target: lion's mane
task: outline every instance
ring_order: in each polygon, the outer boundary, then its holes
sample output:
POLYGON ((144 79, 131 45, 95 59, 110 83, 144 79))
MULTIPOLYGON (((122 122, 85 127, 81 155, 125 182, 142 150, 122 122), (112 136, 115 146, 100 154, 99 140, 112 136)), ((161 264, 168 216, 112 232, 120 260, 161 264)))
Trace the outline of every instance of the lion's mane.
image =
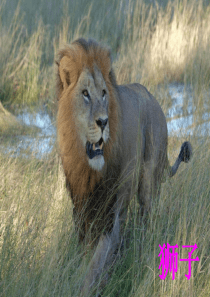
MULTIPOLYGON (((87 229, 93 218, 92 208, 99 207, 102 201, 98 201, 98 197, 96 188, 104 185, 105 179, 109 178, 110 181, 117 179, 113 177, 118 177, 118 173, 114 164, 120 156, 120 138, 121 132, 120 117, 121 117, 118 99, 115 76, 111 67, 110 50, 105 47, 100 46, 95 42, 91 40, 87 41, 83 39, 78 39, 69 46, 59 52, 57 64, 60 68, 60 61, 64 56, 69 57, 70 63, 69 68, 71 73, 65 72, 67 83, 70 76, 71 78, 71 83, 68 89, 64 91, 64 87, 58 71, 56 88, 57 90, 57 96, 59 103, 59 107, 57 120, 58 136, 61 157, 66 179, 66 184, 72 197, 76 213, 87 218, 83 224, 83 235, 80 236, 81 240, 83 238, 87 229), (73 105, 71 98, 75 96, 75 88, 80 75, 85 68, 88 68, 91 73, 94 73, 93 68, 95 63, 100 69, 109 91, 109 107, 108 111, 110 131, 110 139, 104 148, 105 169, 101 172, 95 171, 89 165, 86 157, 86 153, 80 141, 74 119, 78 116, 73 113, 73 105)), ((111 182, 107 186, 109 187, 114 184, 111 182)), ((103 195, 100 195, 100 199, 103 199, 103 195)))

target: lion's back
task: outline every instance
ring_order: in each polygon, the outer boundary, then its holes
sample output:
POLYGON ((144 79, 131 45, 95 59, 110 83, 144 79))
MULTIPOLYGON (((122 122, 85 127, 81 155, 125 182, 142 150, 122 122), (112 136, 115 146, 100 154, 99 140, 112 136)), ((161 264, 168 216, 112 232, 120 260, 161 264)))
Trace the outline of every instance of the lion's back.
POLYGON ((124 154, 127 160, 127 162, 133 158, 137 154, 138 144, 142 146, 141 150, 142 154, 142 158, 146 156, 147 158, 147 152, 151 150, 151 146, 156 147, 155 152, 157 155, 157 159, 159 158, 159 154, 165 154, 167 147, 167 126, 165 117, 163 112, 159 104, 155 98, 151 95, 145 87, 137 83, 133 84, 125 85, 118 86, 119 98, 122 117, 122 138, 124 154))

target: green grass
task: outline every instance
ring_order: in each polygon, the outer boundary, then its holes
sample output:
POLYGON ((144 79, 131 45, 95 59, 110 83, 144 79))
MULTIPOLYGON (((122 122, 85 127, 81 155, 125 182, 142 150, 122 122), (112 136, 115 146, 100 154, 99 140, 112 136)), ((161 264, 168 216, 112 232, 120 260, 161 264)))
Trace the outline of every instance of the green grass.
MULTIPOLYGON (((210 221, 209 201, 210 197, 210 143, 209 136, 203 137, 199 134, 200 125, 210 119, 203 114, 210 112, 209 88, 210 76, 210 3, 198 1, 165 1, 163 5, 139 1, 96 1, 76 0, 73 6, 66 1, 54 1, 3 0, 0 5, 0 100, 5 108, 15 114, 23 108, 44 105, 52 115, 56 115, 55 82, 54 75, 56 54, 59 48, 79 37, 91 37, 108 45, 112 48, 115 72, 119 83, 141 82, 157 97, 166 115, 173 102, 169 95, 169 82, 176 82, 184 84, 186 92, 191 87, 192 99, 186 95, 181 116, 187 114, 188 105, 191 104, 193 119, 192 127, 196 129, 190 140, 193 146, 193 158, 189 164, 182 164, 176 176, 162 185, 160 199, 155 200, 149 219, 145 224, 137 217, 138 205, 134 197, 125 234, 131 245, 125 244, 124 251, 112 269, 108 284, 104 290, 104 296, 196 296, 210 296, 210 235, 209 231, 210 221), (179 258, 187 258, 186 251, 180 246, 197 244, 198 248, 193 254, 193 258, 199 257, 201 261, 192 263, 192 275, 189 281, 185 276, 188 266, 183 262, 179 262, 179 269, 173 282, 169 273, 164 281, 159 278, 159 243, 179 244, 179 258)), ((36 296, 78 296, 87 268, 84 258, 84 251, 79 247, 72 219, 72 205, 65 188, 65 179, 56 147, 53 152, 42 160, 38 160, 31 156, 25 158, 20 155, 15 158, 0 150, 0 296, 9 297, 36 296)), ((32 133, 32 131, 19 127, 14 117, 6 120, 7 112, 0 106, 0 142, 8 144, 17 133, 32 133)), ((187 136, 181 132, 169 139, 170 164, 176 159, 180 145, 187 136)))

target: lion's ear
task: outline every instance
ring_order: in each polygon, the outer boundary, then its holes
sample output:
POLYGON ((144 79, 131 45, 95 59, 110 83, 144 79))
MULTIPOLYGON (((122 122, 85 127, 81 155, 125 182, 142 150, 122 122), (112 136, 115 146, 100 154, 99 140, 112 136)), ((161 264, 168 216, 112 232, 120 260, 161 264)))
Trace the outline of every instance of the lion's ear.
POLYGON ((106 49, 104 52, 103 61, 103 66, 102 66, 105 71, 105 72, 107 75, 108 77, 112 71, 112 58, 111 51, 110 49, 106 49))
POLYGON ((60 60, 60 63, 58 65, 58 73, 61 81, 63 85, 63 89, 65 90, 71 83, 70 73, 71 67, 71 59, 69 57, 65 56, 60 60))
POLYGON ((108 53, 109 65, 109 71, 110 73, 112 69, 112 65, 113 61, 112 58, 111 49, 108 49, 108 53))

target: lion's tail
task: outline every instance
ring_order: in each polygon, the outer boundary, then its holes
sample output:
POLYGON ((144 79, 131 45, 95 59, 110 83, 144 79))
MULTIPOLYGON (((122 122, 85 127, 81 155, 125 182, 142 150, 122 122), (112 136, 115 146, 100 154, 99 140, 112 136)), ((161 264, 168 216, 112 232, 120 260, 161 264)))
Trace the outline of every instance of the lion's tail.
POLYGON ((192 153, 192 147, 190 143, 190 142, 187 142, 187 141, 182 144, 180 152, 178 157, 175 162, 173 166, 170 166, 169 161, 168 164, 167 163, 169 177, 170 177, 174 176, 177 171, 179 166, 181 162, 183 162, 187 163, 191 159, 192 153))

